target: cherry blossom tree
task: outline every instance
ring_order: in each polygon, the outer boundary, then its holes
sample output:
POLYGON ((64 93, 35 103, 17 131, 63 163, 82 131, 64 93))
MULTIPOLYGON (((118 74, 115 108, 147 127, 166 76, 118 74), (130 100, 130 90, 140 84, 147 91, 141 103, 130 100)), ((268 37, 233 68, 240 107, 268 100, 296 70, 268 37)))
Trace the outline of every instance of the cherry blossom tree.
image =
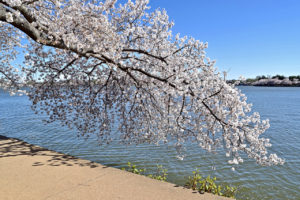
POLYGON ((46 113, 49 117, 48 122, 60 121, 64 125, 77 129, 81 135, 97 134, 100 143, 107 143, 116 138, 120 138, 125 143, 174 143, 177 149, 187 142, 194 142, 207 151, 213 151, 217 148, 223 147, 230 164, 243 163, 242 154, 246 154, 262 165, 283 164, 283 160, 274 154, 268 154, 267 147, 271 146, 269 139, 260 137, 269 127, 269 120, 261 120, 259 114, 251 111, 251 104, 247 104, 245 95, 232 84, 227 84, 224 75, 217 72, 213 62, 204 54, 207 44, 190 37, 181 37, 172 33, 173 24, 164 10, 160 8, 150 13, 147 0, 129 1, 122 5, 115 0, 0 0, 0 36, 1 40, 0 77, 2 87, 19 88, 23 86, 31 87, 27 94, 33 104, 32 108, 38 113, 46 113), (28 38, 26 45, 23 45, 25 62, 21 72, 16 71, 10 64, 17 54, 16 47, 21 46, 22 38, 28 38))

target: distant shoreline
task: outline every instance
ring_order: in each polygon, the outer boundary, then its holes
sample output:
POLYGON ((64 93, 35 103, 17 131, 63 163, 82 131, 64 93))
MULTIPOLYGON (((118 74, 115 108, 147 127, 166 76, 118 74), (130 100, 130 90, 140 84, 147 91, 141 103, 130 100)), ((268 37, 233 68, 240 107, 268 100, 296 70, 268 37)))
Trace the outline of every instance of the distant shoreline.
POLYGON ((236 86, 247 86, 262 87, 300 87, 300 85, 260 85, 246 84, 239 84, 236 86))
MULTIPOLYGON (((292 81, 288 79, 287 78, 282 80, 275 78, 270 78, 266 79, 260 79, 258 80, 248 79, 244 81, 240 81, 237 85, 238 86, 250 86, 267 87, 300 87, 300 81, 297 79, 292 81)), ((228 80, 227 83, 236 83, 236 81, 234 80, 228 80)))

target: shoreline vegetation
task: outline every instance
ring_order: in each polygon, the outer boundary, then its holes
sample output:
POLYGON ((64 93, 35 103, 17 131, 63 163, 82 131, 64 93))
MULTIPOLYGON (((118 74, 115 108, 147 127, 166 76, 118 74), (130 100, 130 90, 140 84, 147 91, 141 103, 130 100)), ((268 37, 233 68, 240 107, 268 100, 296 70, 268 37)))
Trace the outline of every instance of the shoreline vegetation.
MULTIPOLYGON (((211 178, 209 174, 207 177, 203 177, 198 169, 192 172, 193 175, 188 177, 185 182, 186 182, 183 186, 183 187, 197 191, 201 194, 207 193, 211 193, 215 195, 232 198, 235 199, 235 196, 237 192, 237 187, 233 187, 226 185, 221 185, 216 183, 217 178, 215 177, 211 178)), ((147 169, 143 168, 139 168, 134 164, 133 164, 129 162, 128 161, 127 168, 123 168, 120 170, 123 170, 136 174, 145 176, 156 180, 168 182, 167 179, 168 174, 167 173, 168 170, 161 165, 157 165, 157 169, 156 172, 152 173, 146 173, 147 169)))
MULTIPOLYGON (((294 76, 290 76, 286 77, 282 75, 277 75, 273 76, 267 75, 269 76, 261 75, 263 76, 258 76, 255 78, 249 78, 245 80, 239 81, 238 86, 256 86, 275 87, 300 87, 300 75, 294 76)), ((236 80, 229 80, 226 82, 231 83, 235 83, 238 81, 236 80)))

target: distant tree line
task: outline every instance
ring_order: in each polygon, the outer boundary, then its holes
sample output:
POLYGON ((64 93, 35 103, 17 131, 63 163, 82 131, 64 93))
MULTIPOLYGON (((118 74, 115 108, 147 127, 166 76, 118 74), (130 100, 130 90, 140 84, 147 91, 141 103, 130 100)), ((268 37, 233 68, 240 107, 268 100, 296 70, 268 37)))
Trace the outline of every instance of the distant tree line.
POLYGON ((300 75, 296 75, 285 77, 287 76, 281 75, 277 75, 273 76, 267 75, 268 76, 262 75, 260 76, 256 76, 256 78, 249 78, 245 80, 248 82, 253 82, 258 81, 262 79, 276 79, 280 80, 289 79, 290 81, 294 81, 296 79, 300 80, 300 75))
MULTIPOLYGON (((264 76, 266 75, 262 75, 260 76, 256 76, 256 78, 249 78, 245 80, 238 82, 238 85, 243 85, 262 86, 293 86, 300 87, 300 75, 287 76, 281 75, 269 76, 271 75, 264 76)), ((226 82, 231 83, 237 83, 236 80, 229 80, 226 82)))
MULTIPOLYGON (((245 80, 238 82, 238 85, 243 85, 262 86, 276 86, 278 87, 283 86, 283 87, 287 86, 300 87, 300 75, 287 76, 281 75, 269 76, 271 75, 264 76, 266 75, 262 75, 260 76, 256 76, 256 78, 249 78, 245 80)), ((231 83, 236 83, 236 80, 229 80, 226 82, 231 83)))

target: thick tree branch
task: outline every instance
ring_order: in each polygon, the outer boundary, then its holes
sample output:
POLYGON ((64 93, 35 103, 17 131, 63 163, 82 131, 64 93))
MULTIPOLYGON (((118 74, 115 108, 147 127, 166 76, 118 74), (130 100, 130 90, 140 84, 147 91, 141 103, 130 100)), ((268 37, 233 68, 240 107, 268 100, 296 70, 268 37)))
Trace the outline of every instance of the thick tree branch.
POLYGON ((2 0, 0 0, 0 4, 1 3, 6 6, 12 8, 12 9, 20 11, 20 12, 25 18, 29 23, 35 22, 36 20, 36 19, 30 12, 26 7, 21 5, 22 6, 12 6, 12 7, 7 4, 7 3, 2 0))

